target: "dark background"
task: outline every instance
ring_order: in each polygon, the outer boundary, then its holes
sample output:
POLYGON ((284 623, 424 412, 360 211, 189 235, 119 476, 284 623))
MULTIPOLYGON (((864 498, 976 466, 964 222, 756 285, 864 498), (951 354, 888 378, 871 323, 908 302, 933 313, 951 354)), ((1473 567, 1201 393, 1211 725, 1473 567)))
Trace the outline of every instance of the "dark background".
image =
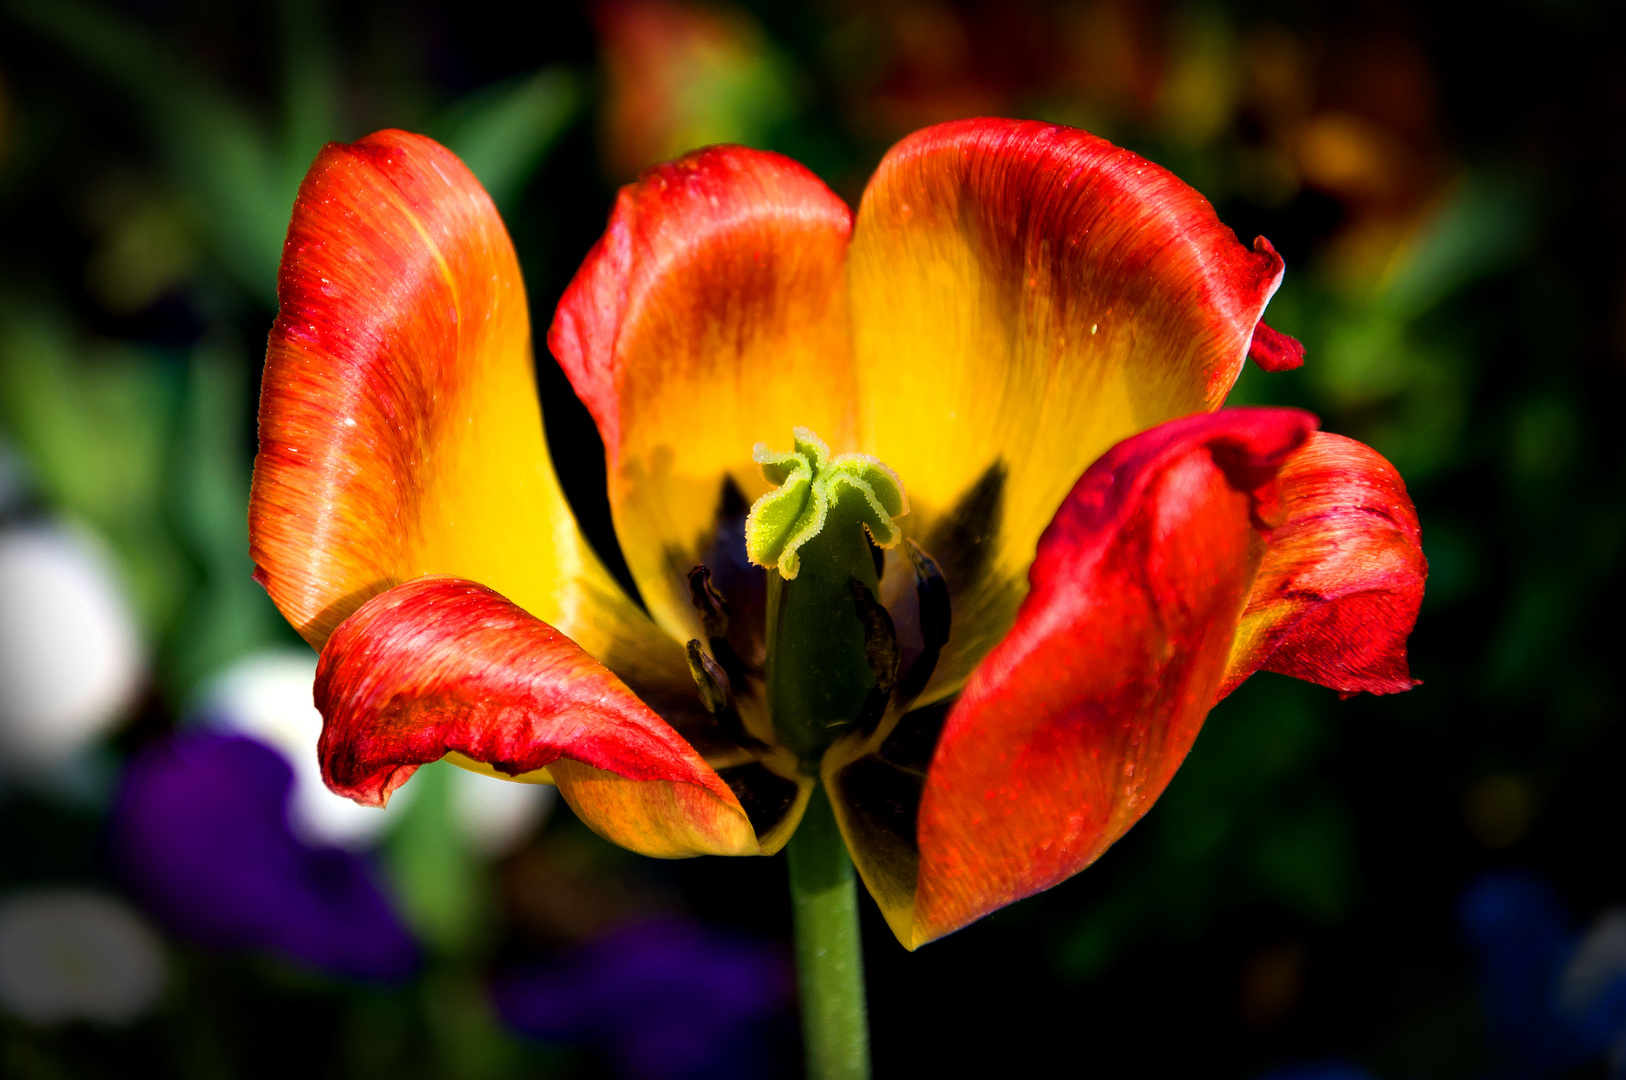
MULTIPOLYGON (((1395 698, 1356 698, 1262 674, 1220 706, 1162 802, 1091 870, 910 955, 863 900, 877 1076, 1060 1072, 1109 1077, 1254 1076, 1291 1066, 1343 1062, 1377 1077, 1607 1075, 1600 1046, 1553 1065, 1510 1044, 1485 965, 1462 931, 1461 898, 1486 872, 1519 871, 1551 885, 1579 931, 1626 899, 1626 740, 1619 681, 1620 551, 1626 532, 1619 419, 1626 334, 1622 264, 1626 87, 1620 7, 1574 0, 1458 4, 800 3, 701 9, 443 4, 233 5, 152 1, 137 4, 13 3, 0 8, 0 429, 37 477, 31 509, 97 529, 117 554, 155 655, 148 691, 108 744, 111 767, 169 730, 207 675, 253 649, 293 640, 252 584, 239 547, 262 344, 273 314, 275 249, 297 179, 321 143, 393 125, 429 132, 482 161, 520 253, 538 327, 602 226, 616 185, 642 166, 704 141, 746 141, 800 157, 853 203, 889 142, 921 125, 968 114, 1029 116, 1086 126, 1167 166, 1206 194, 1245 241, 1263 232, 1289 263, 1268 320, 1308 346, 1302 370, 1269 377, 1250 367, 1232 400, 1300 405, 1395 461, 1417 503, 1432 574, 1410 654, 1422 687, 1395 698), (565 73, 552 101, 563 120, 482 145, 468 115, 547 68, 565 73), (145 452, 147 482, 97 485, 96 476, 145 452)), ((536 1043, 504 1031, 480 1002, 484 975, 517 957, 546 957, 641 911, 676 912, 787 947, 789 922, 782 859, 653 864, 608 848, 561 812, 521 852, 465 869, 489 902, 466 916, 486 926, 400 986, 356 985, 261 956, 173 942, 176 976, 157 1011, 128 1026, 4 1024, 0 1069, 15 1076, 596 1076, 617 1068, 590 1039, 536 1043)), ((0 792, 0 890, 71 881, 119 890, 102 852, 106 800, 65 800, 20 778, 0 792)), ((555 463, 582 522, 613 564, 601 448, 587 415, 545 353, 538 371, 555 463)), ((767 1025, 746 1076, 796 1067, 794 1018, 767 1025)))

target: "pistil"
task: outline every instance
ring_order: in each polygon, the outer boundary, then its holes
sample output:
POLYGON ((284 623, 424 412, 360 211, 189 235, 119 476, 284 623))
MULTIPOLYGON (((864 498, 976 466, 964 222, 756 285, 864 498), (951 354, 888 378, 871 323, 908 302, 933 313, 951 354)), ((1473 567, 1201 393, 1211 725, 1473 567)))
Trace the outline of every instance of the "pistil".
POLYGON ((827 447, 810 429, 796 428, 793 450, 779 454, 760 442, 753 453, 766 478, 778 486, 755 503, 746 521, 747 556, 768 571, 765 689, 776 736, 812 773, 822 752, 841 733, 883 710, 896 678, 898 651, 890 617, 879 601, 880 549, 893 547, 903 539, 895 520, 908 512, 907 496, 895 473, 876 458, 858 453, 832 457, 827 447))

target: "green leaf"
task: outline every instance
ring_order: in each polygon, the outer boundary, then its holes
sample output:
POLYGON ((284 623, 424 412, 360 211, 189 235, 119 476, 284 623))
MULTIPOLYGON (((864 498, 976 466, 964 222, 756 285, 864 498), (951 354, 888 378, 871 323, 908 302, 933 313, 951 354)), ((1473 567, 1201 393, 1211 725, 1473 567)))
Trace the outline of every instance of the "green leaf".
POLYGON ((575 75, 563 67, 550 67, 518 80, 506 82, 477 92, 455 104, 433 128, 442 142, 462 159, 487 190, 499 208, 507 208, 519 194, 547 151, 581 107, 582 95, 575 75))
POLYGON ((1469 174, 1407 245, 1383 285, 1379 301, 1404 320, 1420 315, 1468 283, 1506 266, 1528 245, 1538 220, 1532 187, 1516 177, 1469 174))
POLYGON ((294 4, 285 22, 290 39, 288 78, 289 139, 280 154, 260 119, 139 23, 82 0, 13 0, 12 11, 19 19, 53 40, 130 97, 152 133, 174 183, 184 193, 213 254, 240 285, 269 307, 276 304, 276 274, 297 185, 321 140, 330 136, 335 92, 325 64, 310 43, 316 37, 312 20, 301 18, 294 4))
POLYGON ((249 423, 246 364, 223 349, 207 342, 195 349, 189 369, 170 484, 172 515, 200 572, 200 579, 187 599, 166 656, 170 679, 183 699, 224 666, 261 647, 292 640, 292 633, 264 591, 253 581, 246 514, 251 470, 241 438, 249 423))
POLYGON ((176 375, 159 357, 135 348, 104 347, 90 354, 61 324, 46 316, 0 310, 0 423, 23 455, 43 497, 55 511, 96 531, 110 542, 147 634, 156 639, 167 631, 193 570, 163 512, 165 478, 179 396, 176 375))
POLYGON ((341 137, 343 129, 340 116, 339 63, 316 0, 285 0, 279 5, 283 59, 282 87, 283 103, 283 185, 289 193, 289 205, 311 162, 325 143, 341 137))
POLYGON ((403 911, 414 931, 441 954, 462 954, 477 946, 481 928, 488 925, 491 900, 484 868, 452 818, 452 763, 440 761, 422 767, 409 782, 415 788, 411 804, 390 836, 386 851, 386 865, 403 911))

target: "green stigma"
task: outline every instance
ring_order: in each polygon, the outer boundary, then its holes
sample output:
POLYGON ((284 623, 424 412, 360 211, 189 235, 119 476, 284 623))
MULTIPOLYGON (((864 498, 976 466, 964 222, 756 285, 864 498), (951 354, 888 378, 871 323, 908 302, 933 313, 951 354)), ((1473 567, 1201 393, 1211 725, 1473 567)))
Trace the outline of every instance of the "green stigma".
POLYGON ((767 570, 766 655, 764 679, 768 709, 779 742, 797 754, 805 771, 816 773, 821 753, 844 731, 876 722, 885 708, 897 679, 898 649, 891 619, 879 599, 880 549, 896 546, 904 536, 894 519, 908 512, 908 500, 896 474, 878 459, 857 453, 832 457, 826 444, 807 428, 794 429, 794 450, 779 454, 760 442, 753 451, 765 477, 778 486, 753 504, 745 525, 748 558, 767 570))
POLYGON ((908 513, 908 499, 896 474, 879 459, 854 452, 832 458, 828 446, 809 428, 798 427, 793 430, 794 449, 783 453, 772 450, 766 443, 757 443, 752 453, 766 480, 779 486, 754 503, 745 525, 747 554, 752 563, 776 571, 787 581, 798 577, 801 548, 823 532, 828 522, 844 527, 848 522, 860 523, 876 546, 884 549, 895 546, 903 536, 894 519, 908 513))

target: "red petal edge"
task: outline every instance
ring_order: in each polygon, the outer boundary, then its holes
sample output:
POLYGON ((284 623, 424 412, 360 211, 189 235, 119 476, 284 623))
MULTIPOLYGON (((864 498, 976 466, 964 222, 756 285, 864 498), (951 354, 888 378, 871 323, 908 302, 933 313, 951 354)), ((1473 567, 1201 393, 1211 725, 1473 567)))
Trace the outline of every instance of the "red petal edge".
POLYGON ((731 835, 750 826, 732 791, 679 735, 611 673, 564 635, 480 584, 452 578, 426 576, 372 598, 336 629, 321 656, 314 690, 325 723, 318 749, 324 778, 331 789, 367 805, 380 805, 422 765, 455 751, 510 775, 526 774, 566 758, 628 781, 665 781, 692 789, 684 804, 701 834, 731 835))
POLYGON ((1224 673, 1234 632, 1263 552, 1264 521, 1274 511, 1275 472, 1316 426, 1314 417, 1295 409, 1233 409, 1171 421, 1117 444, 1081 477, 1039 542, 1028 595, 1012 630, 975 671, 946 722, 928 773, 917 826, 921 856, 913 944, 928 942, 1015 900, 1053 886, 1087 866, 1144 814, 1166 785, 1196 737, 1224 673))

